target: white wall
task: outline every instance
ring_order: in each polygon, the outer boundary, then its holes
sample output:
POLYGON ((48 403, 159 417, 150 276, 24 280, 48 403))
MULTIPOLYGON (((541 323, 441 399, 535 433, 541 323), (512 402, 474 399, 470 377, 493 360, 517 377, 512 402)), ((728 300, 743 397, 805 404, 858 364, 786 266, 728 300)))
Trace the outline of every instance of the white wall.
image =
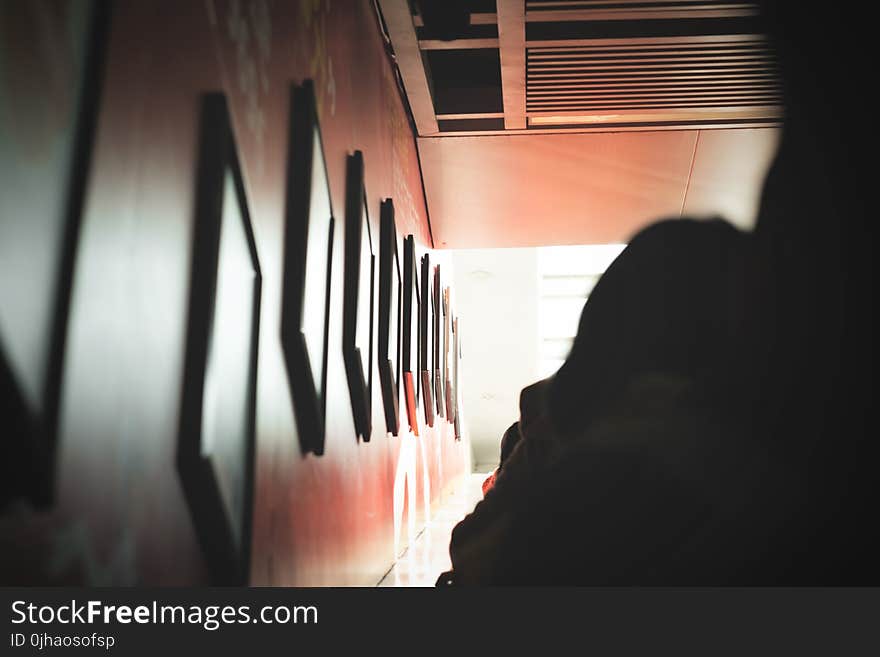
POLYGON ((453 252, 455 289, 454 308, 460 319, 463 353, 460 376, 462 405, 468 421, 475 470, 486 470, 497 465, 501 438, 504 432, 519 416, 519 394, 522 388, 538 380, 538 292, 537 253, 534 248, 458 250, 453 252))

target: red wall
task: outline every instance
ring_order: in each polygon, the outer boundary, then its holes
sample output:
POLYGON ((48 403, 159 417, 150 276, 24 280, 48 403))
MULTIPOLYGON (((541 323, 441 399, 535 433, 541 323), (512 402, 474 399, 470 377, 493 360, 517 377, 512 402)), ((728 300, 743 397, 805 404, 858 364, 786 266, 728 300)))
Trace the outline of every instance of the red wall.
MULTIPOLYGON (((386 436, 378 386, 374 386, 374 429, 372 442, 359 444, 355 435, 341 350, 343 223, 346 154, 359 148, 364 154, 373 235, 378 237, 379 199, 394 198, 399 238, 411 232, 423 253, 431 246, 415 144, 370 0, 277 2, 204 0, 128 1, 114 5, 94 153, 78 249, 64 371, 56 507, 46 515, 22 509, 1 518, 5 555, 27 553, 4 564, 4 579, 97 584, 185 584, 206 582, 206 573, 175 468, 193 218, 198 102, 202 92, 224 90, 229 101, 263 276, 257 412, 257 465, 251 582, 260 585, 374 585, 392 564, 394 539, 393 486, 400 443, 414 436, 386 436), (290 86, 309 77, 315 80, 334 210, 337 217, 330 315, 326 448, 324 457, 301 456, 279 338, 284 199, 290 86)), ((422 431, 433 501, 468 467, 469 445, 453 441, 451 427, 442 422, 436 429, 422 431)))

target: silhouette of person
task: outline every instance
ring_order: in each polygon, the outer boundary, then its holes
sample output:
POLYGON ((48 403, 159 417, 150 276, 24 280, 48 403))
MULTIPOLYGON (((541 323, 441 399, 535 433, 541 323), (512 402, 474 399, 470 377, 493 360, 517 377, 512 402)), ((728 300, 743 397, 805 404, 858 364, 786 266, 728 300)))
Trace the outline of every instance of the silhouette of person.
MULTIPOLYGON (((572 351, 555 377, 525 389, 521 396, 522 438, 484 500, 454 530, 450 547, 456 583, 491 581, 496 553, 504 550, 497 544, 516 515, 529 508, 551 465, 596 426, 607 422, 642 423, 655 420, 669 405, 674 405, 696 382, 725 366, 739 344, 749 237, 723 221, 672 220, 658 223, 637 234, 597 283, 584 308, 572 351)), ((561 532, 545 525, 544 542, 550 542, 561 532)), ((582 495, 576 487, 567 493, 576 501, 582 495)), ((548 520, 554 517, 554 509, 546 509, 548 520)), ((559 501, 558 510, 572 502, 559 501)))
MULTIPOLYGON (((580 381, 580 366, 593 360, 591 349, 574 350, 547 398, 552 422, 570 436, 550 465, 531 482, 529 495, 518 497, 467 550, 451 545, 457 583, 532 584, 876 584, 878 543, 873 521, 878 511, 875 472, 878 454, 873 396, 873 274, 869 162, 874 153, 872 123, 857 85, 871 76, 864 21, 845 5, 832 12, 815 12, 782 3, 763 2, 767 31, 778 55, 785 98, 785 125, 779 153, 766 181, 749 261, 740 347, 732 348, 726 367, 685 379, 679 390, 650 385, 644 374, 631 372, 623 396, 597 399, 566 385, 580 381), (600 407, 598 414, 587 416, 578 403, 600 407)), ((670 312, 668 319, 682 324, 685 318, 670 312)), ((501 493, 503 476, 493 492, 501 493)))

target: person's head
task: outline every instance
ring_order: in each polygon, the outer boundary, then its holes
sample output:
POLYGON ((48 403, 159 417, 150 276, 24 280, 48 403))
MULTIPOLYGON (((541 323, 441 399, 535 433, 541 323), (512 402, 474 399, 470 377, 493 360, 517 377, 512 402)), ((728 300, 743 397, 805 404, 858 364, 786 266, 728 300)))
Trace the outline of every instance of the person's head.
POLYGON ((666 373, 699 379, 722 369, 739 344, 749 237, 723 221, 668 220, 657 223, 638 233, 598 281, 583 309, 577 334, 568 358, 553 378, 547 399, 552 424, 564 434, 583 429, 623 392, 627 383, 641 373, 666 373))

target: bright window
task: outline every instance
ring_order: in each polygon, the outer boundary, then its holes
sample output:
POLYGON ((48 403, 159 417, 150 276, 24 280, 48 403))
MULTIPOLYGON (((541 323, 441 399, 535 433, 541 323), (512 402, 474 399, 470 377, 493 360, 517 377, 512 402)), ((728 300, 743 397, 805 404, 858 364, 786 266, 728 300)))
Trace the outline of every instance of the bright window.
POLYGON ((542 247, 538 249, 538 301, 539 371, 541 378, 554 374, 567 357, 577 330, 581 312, 590 293, 601 275, 625 247, 625 244, 542 247))

